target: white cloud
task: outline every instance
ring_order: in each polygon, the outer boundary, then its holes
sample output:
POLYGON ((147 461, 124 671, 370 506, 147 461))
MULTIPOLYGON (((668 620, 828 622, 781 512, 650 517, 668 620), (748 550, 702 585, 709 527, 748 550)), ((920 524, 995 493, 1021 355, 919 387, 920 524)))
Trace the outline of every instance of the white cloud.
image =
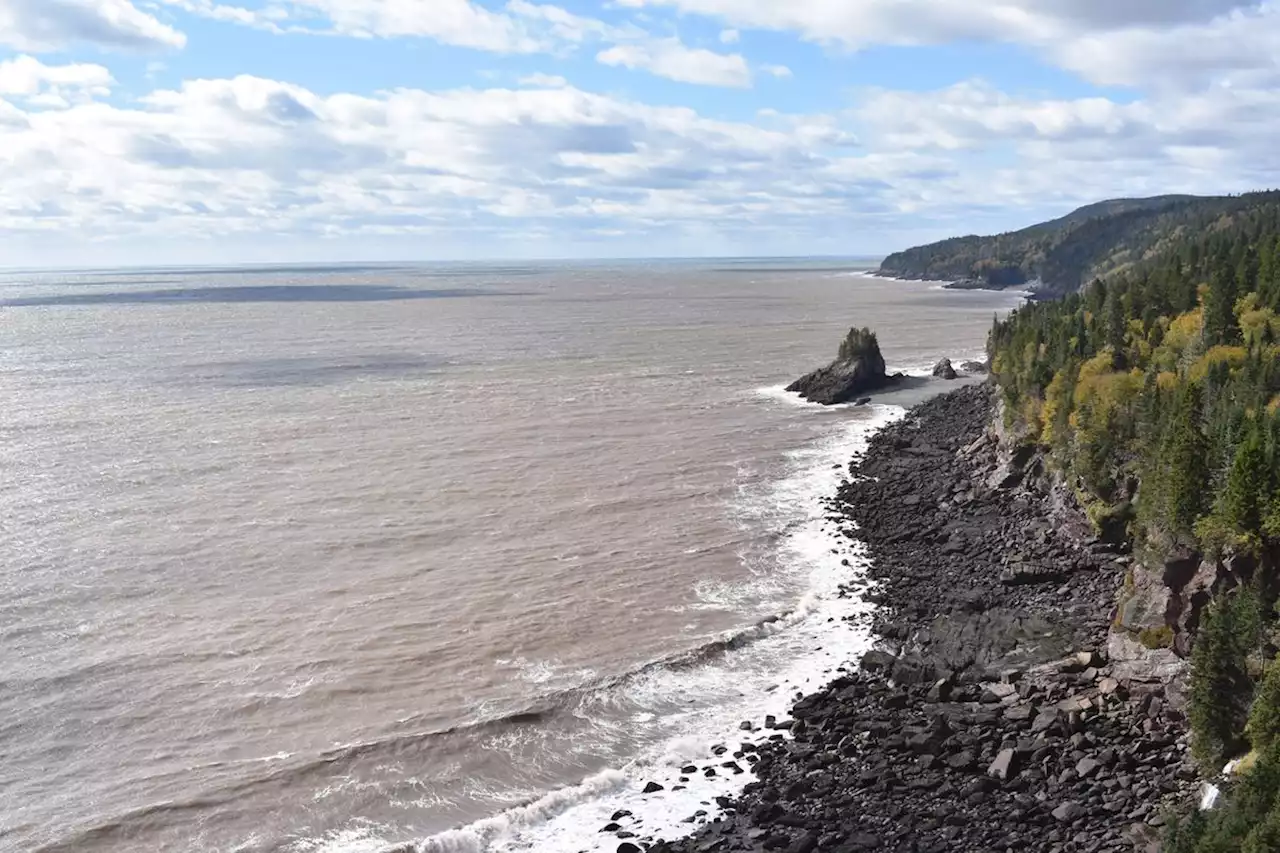
POLYGON ((53 111, 15 108, 5 113, 6 145, 0 158, 0 228, 146 240, 227 236, 451 233, 461 228, 517 233, 541 226, 576 234, 587 228, 638 230, 736 222, 743 228, 840 214, 848 192, 866 179, 816 178, 846 139, 828 120, 789 117, 767 129, 747 123, 709 120, 686 108, 652 106, 563 87, 513 90, 395 91, 373 96, 342 94, 321 96, 294 85, 249 76, 226 80, 191 80, 178 89, 152 92, 129 109, 96 102, 53 111))
POLYGON ((1021 41, 1036 41, 1068 34, 1140 26, 1203 22, 1230 11, 1257 6, 1256 0, 1070 0, 805 0, 617 0, 623 7, 669 6, 687 14, 711 16, 737 26, 794 31, 813 41, 842 43, 853 48, 877 44, 921 44, 969 38, 1021 41))
POLYGON ((770 64, 760 65, 761 72, 777 78, 789 78, 793 76, 791 69, 783 65, 770 64))
POLYGON ((1275 0, 1018 0, 695 0, 617 0, 624 7, 672 7, 681 13, 704 15, 733 26, 793 32, 807 40, 856 50, 874 45, 928 45, 964 40, 1008 42, 1035 47, 1044 57, 1097 83, 1144 86, 1179 84, 1201 85, 1225 69, 1276 71, 1275 45, 1280 42, 1280 3, 1275 0))
POLYGON ((512 16, 491 11, 470 0, 306 0, 294 0, 295 7, 324 15, 332 24, 335 31, 346 35, 388 37, 410 36, 429 37, 448 44, 500 52, 531 52, 540 48, 538 44, 512 16))
POLYGON ((719 54, 712 51, 687 47, 675 38, 650 40, 638 43, 616 45, 599 53, 596 58, 602 64, 645 70, 658 76, 681 82, 705 85, 742 88, 751 86, 751 74, 745 58, 738 54, 719 54))
POLYGON ((568 81, 563 77, 555 75, 550 75, 542 73, 534 73, 520 78, 519 83, 524 86, 552 88, 562 88, 569 85, 568 81))
POLYGON ((734 29, 725 29, 720 32, 719 37, 720 42, 724 44, 737 44, 740 40, 740 34, 738 30, 734 29))
POLYGON ((189 13, 214 20, 259 28, 277 32, 284 31, 274 22, 285 15, 278 7, 274 14, 264 11, 255 11, 242 7, 223 4, 210 0, 159 0, 164 4, 181 9, 189 13))
POLYGON ((0 96, 21 98, 42 106, 64 107, 75 101, 82 101, 109 94, 114 81, 109 71, 103 66, 91 64, 47 65, 32 57, 23 55, 0 63, 0 96))
POLYGON ((1059 64, 1096 83, 1107 85, 1129 85, 1156 88, 1194 88, 1224 81, 1236 81, 1251 85, 1273 84, 1280 79, 1280 65, 1275 48, 1280 44, 1280 3, 1267 3, 1253 9, 1236 11, 1200 25, 1186 24, 1163 28, 1136 27, 1079 36, 1054 53, 1059 64))
POLYGON ((185 36, 148 13, 141 10, 130 0, 0 0, 0 42, 18 50, 33 52, 57 51, 76 44, 88 44, 103 48, 137 51, 153 51, 180 48, 185 45, 185 36))

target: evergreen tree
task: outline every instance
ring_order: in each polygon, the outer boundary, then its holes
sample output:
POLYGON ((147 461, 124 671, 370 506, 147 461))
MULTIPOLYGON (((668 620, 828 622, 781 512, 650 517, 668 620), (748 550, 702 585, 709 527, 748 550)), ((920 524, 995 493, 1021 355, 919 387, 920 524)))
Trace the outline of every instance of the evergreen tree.
POLYGON ((1202 394, 1198 384, 1190 383, 1185 386, 1178 402, 1175 415, 1161 455, 1161 465, 1164 475, 1166 516, 1174 532, 1189 532, 1205 509, 1205 495, 1209 481, 1207 440, 1201 428, 1202 410, 1202 394))
POLYGON ((1270 473, 1262 437, 1256 426, 1251 428, 1235 455, 1222 497, 1223 519, 1229 528, 1242 535, 1260 534, 1264 510, 1269 494, 1270 473))
POLYGON ((1260 751, 1266 751, 1280 740, 1280 656, 1269 666, 1265 676, 1257 691, 1246 728, 1246 732, 1254 749, 1260 751))
POLYGON ((1221 262, 1205 298, 1204 337, 1207 346, 1231 343, 1240 336, 1235 314, 1235 307, 1238 296, 1236 271, 1227 266, 1225 262, 1221 262))

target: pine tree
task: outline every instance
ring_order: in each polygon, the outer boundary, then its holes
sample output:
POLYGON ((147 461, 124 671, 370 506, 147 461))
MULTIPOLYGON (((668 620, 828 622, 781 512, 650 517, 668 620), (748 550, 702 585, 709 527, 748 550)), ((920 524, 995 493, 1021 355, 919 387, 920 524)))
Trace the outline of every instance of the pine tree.
POLYGON ((1237 749, 1247 721, 1245 711, 1251 684, 1245 659, 1257 644, 1260 622, 1258 598, 1251 588, 1241 587, 1234 594, 1216 599, 1205 608, 1192 653, 1190 722, 1192 734, 1192 754, 1203 769, 1214 774, 1237 749))
POLYGON ((1239 330, 1235 314, 1235 307, 1238 296, 1237 276, 1234 270, 1223 261, 1219 261, 1219 266, 1205 298, 1204 335, 1206 347, 1230 343, 1239 338, 1239 330))
POLYGON ((1268 668, 1265 676, 1256 693, 1246 729, 1247 734, 1254 749, 1261 751, 1267 750, 1280 739, 1280 655, 1268 668))
POLYGON ((1270 476, 1263 439, 1256 426, 1252 426, 1237 450, 1224 489, 1221 500, 1224 521, 1232 530, 1242 535, 1257 534, 1261 532, 1263 514, 1269 491, 1270 476))
POLYGON ((1161 463, 1165 492, 1165 514, 1174 532, 1186 532, 1191 530, 1205 508, 1205 495, 1209 481, 1207 440, 1201 428, 1202 410, 1202 395, 1198 384, 1188 383, 1182 392, 1161 456, 1161 463))

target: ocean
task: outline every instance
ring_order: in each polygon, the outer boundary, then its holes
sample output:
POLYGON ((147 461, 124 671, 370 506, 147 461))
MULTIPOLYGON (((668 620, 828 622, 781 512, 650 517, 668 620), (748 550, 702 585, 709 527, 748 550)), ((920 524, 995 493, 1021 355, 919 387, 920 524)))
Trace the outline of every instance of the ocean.
POLYGON ((403 842, 423 851, 614 851, 617 838, 598 832, 617 808, 633 811, 646 832, 671 837, 697 826, 685 820, 748 781, 730 770, 673 792, 682 766, 742 739, 739 722, 784 714, 798 691, 813 690, 868 644, 864 602, 834 594, 860 573, 858 549, 827 520, 821 499, 833 493, 868 436, 927 390, 886 393, 868 407, 817 408, 784 393, 784 384, 831 359, 850 325, 874 327, 891 369, 924 374, 938 357, 979 358, 993 317, 1017 306, 1020 294, 949 291, 932 284, 870 278, 859 261, 695 261, 333 266, 16 273, 0 274, 0 644, 0 850, 373 853, 403 842))

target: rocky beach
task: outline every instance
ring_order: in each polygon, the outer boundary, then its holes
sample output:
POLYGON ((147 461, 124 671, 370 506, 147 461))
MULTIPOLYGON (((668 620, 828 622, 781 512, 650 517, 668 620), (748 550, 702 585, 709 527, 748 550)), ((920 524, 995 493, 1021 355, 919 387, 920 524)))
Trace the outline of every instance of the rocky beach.
POLYGON ((683 840, 655 840, 623 813, 601 830, 619 834, 619 853, 704 853, 735 851, 1100 851, 1156 850, 1168 810, 1194 796, 1198 783, 1188 755, 1181 668, 1169 665, 1167 651, 1108 658, 1108 636, 1130 559, 1123 545, 1098 541, 1069 491, 1048 474, 1038 454, 1003 433, 990 385, 971 385, 927 401, 873 437, 866 455, 851 466, 851 479, 829 503, 828 521, 840 534, 864 543, 871 565, 868 582, 844 591, 876 602, 877 647, 834 673, 826 689, 797 699, 790 720, 744 721, 742 743, 718 747, 710 761, 683 768, 688 775, 752 770, 757 777, 736 801, 725 800, 688 819, 696 832, 683 840))

